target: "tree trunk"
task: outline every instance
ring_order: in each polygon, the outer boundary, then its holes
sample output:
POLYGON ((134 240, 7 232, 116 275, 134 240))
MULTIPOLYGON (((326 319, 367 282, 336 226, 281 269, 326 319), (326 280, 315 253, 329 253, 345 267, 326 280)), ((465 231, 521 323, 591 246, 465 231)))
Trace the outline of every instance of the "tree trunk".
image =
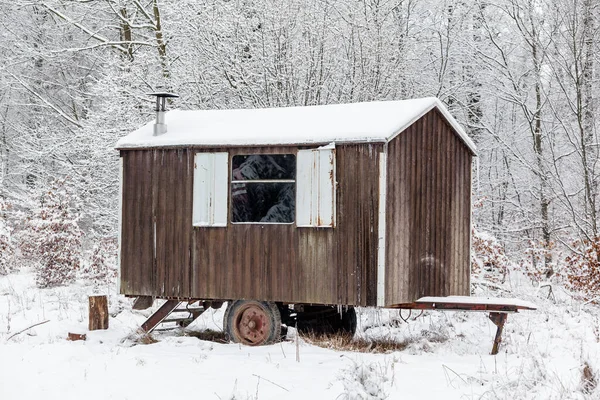
POLYGON ((540 208, 541 224, 544 252, 544 267, 547 272, 550 267, 551 269, 552 257, 550 250, 551 246, 551 233, 549 217, 549 207, 550 201, 548 197, 549 188, 547 167, 544 162, 544 151, 542 139, 543 135, 542 126, 542 82, 541 73, 543 61, 543 54, 539 54, 539 49, 538 34, 534 22, 531 20, 531 39, 530 44, 536 77, 535 84, 535 108, 532 117, 533 148, 536 156, 537 172, 540 182, 539 194, 540 208))
POLYGON ((126 46, 127 50, 127 56, 130 62, 134 60, 133 53, 133 48, 131 44, 132 38, 132 31, 131 27, 128 22, 128 14, 127 10, 124 6, 120 11, 122 18, 120 33, 122 43, 123 42, 129 42, 126 46))
POLYGON ((103 330, 108 329, 109 325, 108 302, 106 294, 101 296, 89 296, 89 331, 98 330, 103 330))
POLYGON ((589 209, 589 213, 592 230, 592 234, 595 239, 598 235, 596 200, 596 184, 595 167, 597 160, 597 149, 595 149, 595 137, 593 91, 592 87, 594 64, 594 45, 593 38, 595 30, 593 15, 592 4, 591 0, 586 0, 583 5, 583 48, 581 52, 585 54, 582 64, 581 79, 581 83, 577 82, 578 108, 578 116, 580 131, 580 135, 582 150, 582 160, 584 172, 584 179, 586 198, 586 205, 589 209))
POLYGON ((170 77, 170 73, 168 63, 166 49, 166 45, 163 34, 162 29, 162 24, 160 12, 157 0, 154 0, 153 5, 153 11, 155 22, 155 37, 158 51, 159 59, 160 59, 163 77, 167 79, 170 77))

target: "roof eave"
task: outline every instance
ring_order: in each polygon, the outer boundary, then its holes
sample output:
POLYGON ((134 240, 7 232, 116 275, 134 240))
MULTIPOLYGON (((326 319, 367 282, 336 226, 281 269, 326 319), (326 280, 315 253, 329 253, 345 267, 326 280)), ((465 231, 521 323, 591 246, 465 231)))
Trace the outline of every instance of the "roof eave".
POLYGON ((213 144, 199 143, 167 144, 141 145, 127 145, 115 146, 115 150, 119 151, 128 150, 140 150, 163 149, 199 148, 241 148, 264 147, 288 147, 321 146, 329 144, 333 142, 337 145, 352 144, 383 144, 389 141, 385 138, 378 138, 376 139, 358 139, 354 140, 350 139, 330 140, 315 142, 278 143, 255 143, 251 144, 237 143, 230 144, 220 143, 213 144))
POLYGON ((388 137, 387 142, 389 142, 395 138, 401 133, 420 119, 429 112, 435 108, 442 114, 450 126, 456 131, 463 142, 474 157, 477 157, 477 147, 467 134, 462 127, 452 116, 443 104, 436 98, 434 102, 430 106, 426 108, 419 114, 418 114, 407 123, 397 129, 393 134, 388 137))

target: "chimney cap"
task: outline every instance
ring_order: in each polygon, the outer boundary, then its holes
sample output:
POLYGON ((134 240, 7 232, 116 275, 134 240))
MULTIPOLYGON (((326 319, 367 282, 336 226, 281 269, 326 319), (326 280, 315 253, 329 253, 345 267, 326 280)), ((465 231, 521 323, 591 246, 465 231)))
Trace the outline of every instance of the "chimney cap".
POLYGON ((154 96, 158 98, 177 98, 180 96, 178 95, 173 93, 165 92, 154 92, 152 93, 147 93, 147 95, 152 96, 154 96))

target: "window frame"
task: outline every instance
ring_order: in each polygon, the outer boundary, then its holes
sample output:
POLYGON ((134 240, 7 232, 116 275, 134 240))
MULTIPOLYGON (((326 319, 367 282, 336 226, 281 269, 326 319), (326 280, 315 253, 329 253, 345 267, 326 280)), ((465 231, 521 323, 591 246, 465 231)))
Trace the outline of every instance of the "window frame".
POLYGON ((228 197, 229 213, 228 223, 235 225, 296 225, 296 219, 297 185, 297 152, 263 152, 242 152, 233 154, 230 152, 228 172, 229 178, 228 197), (232 190, 234 184, 253 184, 255 183, 274 183, 293 183, 294 185, 293 193, 294 203, 294 209, 292 213, 293 218, 291 222, 267 222, 255 221, 233 222, 233 199, 232 190), (243 180, 237 180, 233 178, 233 157, 240 156, 264 156, 269 156, 286 155, 294 157, 295 166, 294 175, 294 179, 261 179, 251 180, 247 179, 243 180))

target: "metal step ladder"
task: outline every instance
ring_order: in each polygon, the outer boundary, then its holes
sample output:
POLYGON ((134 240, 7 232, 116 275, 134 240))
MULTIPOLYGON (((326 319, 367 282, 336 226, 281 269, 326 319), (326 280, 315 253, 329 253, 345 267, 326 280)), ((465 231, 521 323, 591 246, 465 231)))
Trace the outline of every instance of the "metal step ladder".
POLYGON ((150 333, 154 330, 168 330, 180 327, 186 327, 199 317, 205 310, 205 307, 200 304, 193 306, 196 301, 189 302, 177 300, 167 300, 164 304, 145 321, 141 326, 141 330, 146 333, 150 333), (163 324, 173 323, 174 321, 175 325, 171 326, 158 327, 163 324), (185 308, 180 306, 185 303, 185 308))

